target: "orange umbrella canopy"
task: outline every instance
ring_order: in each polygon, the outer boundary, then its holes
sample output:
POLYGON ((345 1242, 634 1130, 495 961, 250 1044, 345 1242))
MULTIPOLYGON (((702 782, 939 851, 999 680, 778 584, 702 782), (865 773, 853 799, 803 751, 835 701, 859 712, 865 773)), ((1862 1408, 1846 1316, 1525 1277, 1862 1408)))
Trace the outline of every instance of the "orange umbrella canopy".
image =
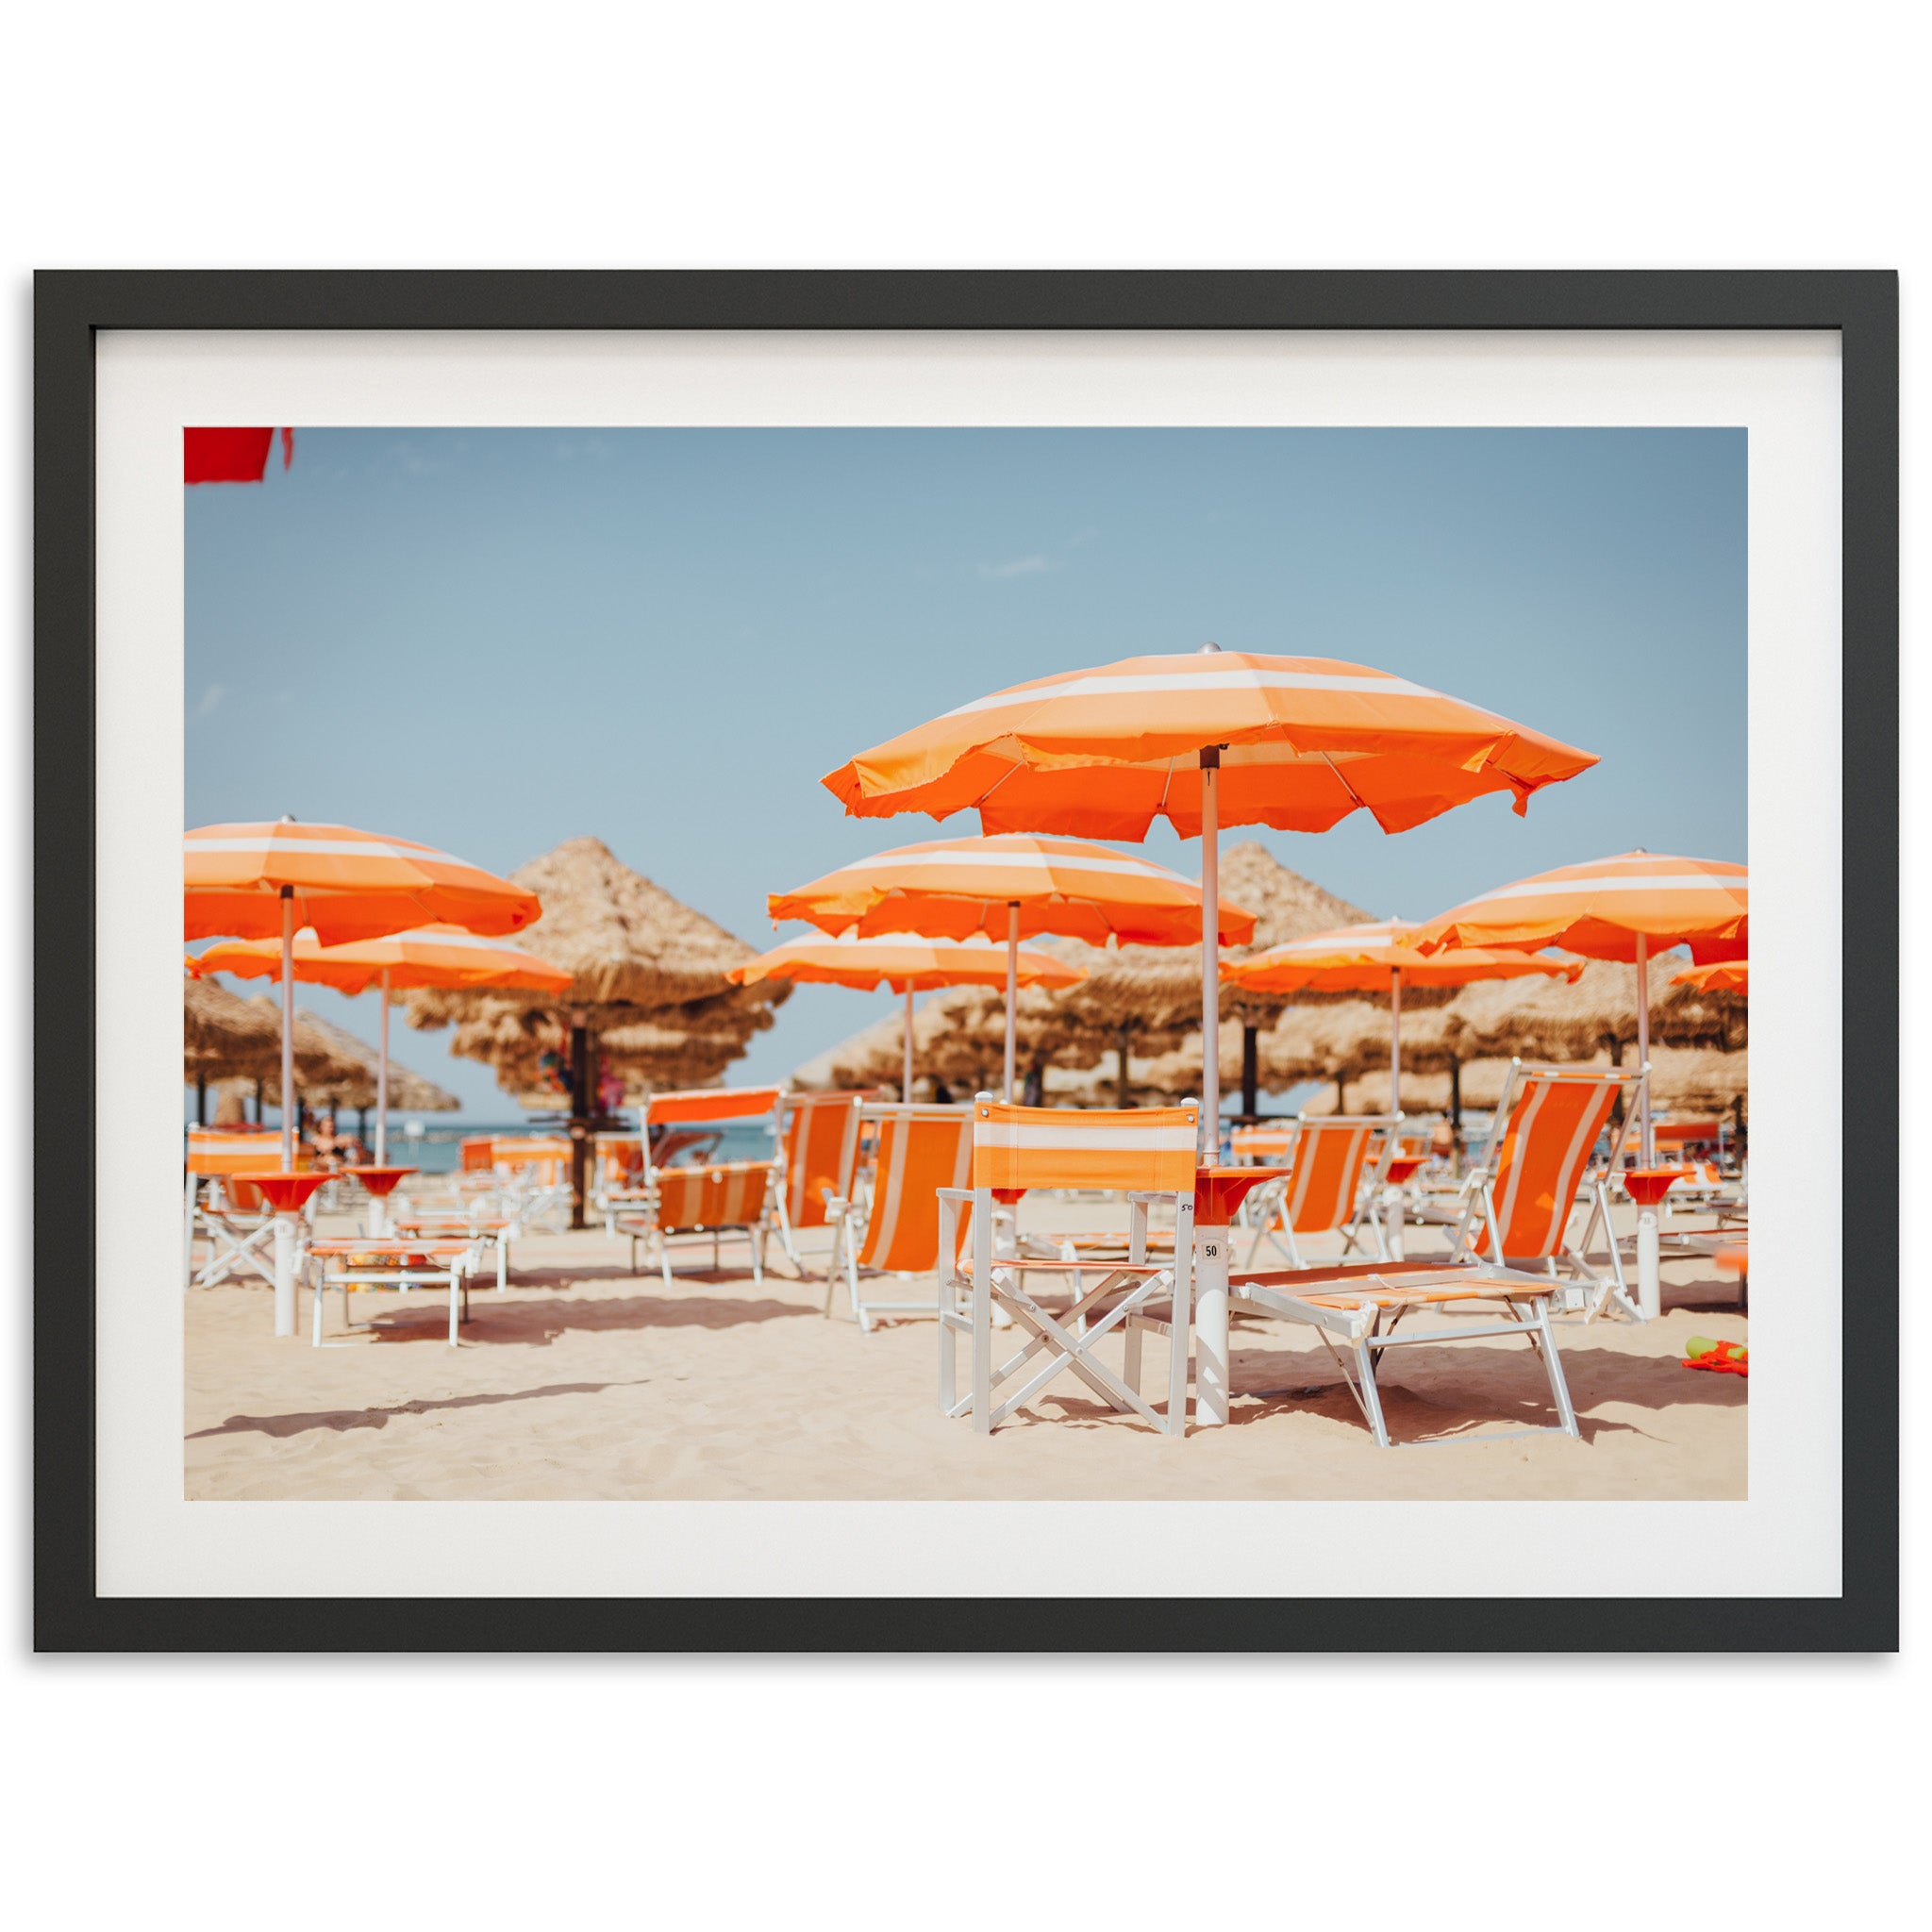
MULTIPOLYGON (((391 990, 421 987, 501 989, 561 992, 573 984, 573 974, 518 947, 443 924, 331 947, 321 946, 312 928, 297 934, 293 949, 294 974, 300 980, 326 984, 349 995, 358 994, 388 974, 391 990)), ((280 968, 281 947, 278 940, 220 941, 189 964, 196 974, 222 972, 246 977, 276 975, 280 968)))
MULTIPOLYGON (((1124 943, 1194 944, 1202 938, 1202 893, 1198 883, 1152 861, 1081 841, 1008 834, 991 837, 961 837, 902 847, 853 861, 793 891, 770 894, 768 908, 772 920, 804 919, 832 934, 852 929, 863 936, 909 930, 956 940, 977 934, 1008 939, 1010 908, 1017 905, 1019 937, 1054 933, 1105 946, 1110 936, 1124 943)), ((1255 915, 1224 902, 1219 906, 1219 935, 1225 943, 1242 943, 1254 933, 1255 915)))
POLYGON ((1339 660, 1218 652, 1136 658, 1032 681, 974 700, 858 756, 823 780, 853 816, 924 811, 935 819, 976 808, 986 833, 1015 831, 1141 841, 1157 816, 1190 837, 1202 828, 1199 754, 1221 746, 1216 816, 1222 827, 1255 823, 1293 831, 1323 831, 1362 808, 1388 832, 1406 830, 1487 791, 1510 791, 1520 812, 1533 791, 1590 768, 1597 758, 1474 706, 1394 675, 1339 660))
POLYGON ((1748 994, 1748 960, 1740 958, 1693 966, 1673 975, 1672 983, 1690 986, 1704 991, 1724 991, 1748 994))
MULTIPOLYGON (((807 938, 787 942, 727 973, 736 983, 752 984, 766 978, 834 984, 867 991, 886 985, 898 993, 963 985, 1005 986, 1008 951, 977 935, 959 941, 933 940, 903 933, 868 937, 807 938)), ((1039 952, 1020 950, 1017 975, 1019 985, 1064 988, 1086 979, 1085 970, 1039 952)))
POLYGON ((1565 867, 1494 890, 1422 924, 1414 941, 1425 951, 1450 946, 1561 946, 1591 958, 1635 962, 1641 941, 1647 956, 1685 942, 1699 964, 1743 958, 1748 950, 1748 868, 1742 865, 1634 851, 1590 863, 1565 867))
POLYGON ((1393 921, 1330 930, 1302 938, 1243 959, 1221 962, 1221 979, 1253 991, 1275 993, 1359 991, 1388 993, 1393 973, 1400 972, 1404 987, 1458 987, 1488 980, 1537 975, 1567 978, 1573 985, 1583 972, 1583 960, 1543 958, 1518 952, 1474 948, 1445 949, 1430 956, 1417 952, 1410 941, 1416 926, 1393 921))
POLYGON ((313 928, 324 946, 377 937, 426 923, 451 923, 475 933, 502 935, 533 924, 542 909, 535 893, 426 845, 331 824, 303 824, 288 822, 218 824, 190 830, 184 838, 184 935, 188 940, 225 934, 258 939, 280 936, 284 887, 292 890, 295 924, 313 928))

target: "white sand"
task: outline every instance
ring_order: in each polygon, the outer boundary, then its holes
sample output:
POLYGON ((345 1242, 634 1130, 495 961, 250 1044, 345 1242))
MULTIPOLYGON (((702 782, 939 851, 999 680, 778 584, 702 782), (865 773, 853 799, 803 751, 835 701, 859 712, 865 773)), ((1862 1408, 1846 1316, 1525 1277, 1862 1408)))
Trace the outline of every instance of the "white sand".
MULTIPOLYGON (((1745 1338, 1735 1283, 1703 1262, 1666 1261, 1663 1319, 1561 1323, 1558 1345, 1584 1437, 1484 1438, 1553 1419, 1541 1369, 1527 1345, 1508 1340, 1391 1350, 1380 1373, 1385 1410, 1395 1440, 1454 1438, 1422 1449, 1376 1449, 1332 1361, 1312 1332, 1279 1323, 1239 1322, 1234 1341, 1232 1424, 1174 1441, 1104 1407, 1069 1374, 989 1441, 937 1414, 935 1324, 918 1320, 862 1336, 849 1321, 824 1319, 823 1284, 791 1278, 784 1259, 757 1286, 730 1244, 715 1275, 707 1248, 681 1261, 677 1286, 628 1273, 626 1243, 592 1232, 525 1240, 508 1293, 475 1291, 459 1349, 447 1347, 444 1296, 360 1293, 351 1314, 375 1325, 341 1347, 311 1349, 305 1294, 300 1339, 275 1341, 265 1286, 200 1290, 186 1297, 186 1492, 192 1499, 766 1498, 1742 1498, 1746 1482, 1746 1381, 1681 1367, 1687 1337, 1745 1338)), ((1028 1203, 1028 1225, 1095 1225, 1075 1204, 1028 1203)), ((1157 1391, 1166 1371, 1150 1341, 1145 1383, 1157 1391)), ((889 1285, 895 1299, 929 1291, 930 1283, 889 1285)), ((328 1326, 341 1339, 335 1297, 328 1326)))

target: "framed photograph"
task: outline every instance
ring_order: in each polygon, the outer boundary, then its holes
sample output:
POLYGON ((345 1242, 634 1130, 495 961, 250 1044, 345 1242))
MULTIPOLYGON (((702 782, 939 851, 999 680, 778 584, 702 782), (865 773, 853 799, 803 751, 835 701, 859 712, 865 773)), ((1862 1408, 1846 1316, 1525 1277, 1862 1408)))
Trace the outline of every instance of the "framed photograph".
POLYGON ((58 274, 36 281, 36 1643, 44 1650, 1888 1650, 1897 1642, 1897 283, 1890 274, 58 274))

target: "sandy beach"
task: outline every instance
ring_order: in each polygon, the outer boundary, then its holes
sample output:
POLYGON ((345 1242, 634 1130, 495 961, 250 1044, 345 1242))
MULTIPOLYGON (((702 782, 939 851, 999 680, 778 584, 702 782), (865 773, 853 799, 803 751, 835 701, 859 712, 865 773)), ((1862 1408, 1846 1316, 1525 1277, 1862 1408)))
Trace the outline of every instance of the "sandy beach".
MULTIPOLYGON (((332 1295, 328 1334, 345 1346, 311 1348, 306 1294, 299 1340, 275 1340, 266 1286, 199 1290, 186 1296, 185 1490, 188 1498, 310 1500, 1123 1498, 1126 1499, 1732 1499, 1746 1495, 1747 1384, 1680 1366, 1688 1337, 1746 1338, 1735 1283, 1702 1261, 1666 1260, 1661 1320, 1563 1321, 1557 1338, 1583 1439, 1499 1435, 1551 1420, 1546 1385, 1528 1347, 1507 1340, 1393 1350, 1380 1378, 1391 1433, 1433 1446, 1379 1451, 1318 1339, 1287 1324, 1239 1321, 1234 1341, 1232 1424, 1174 1441, 1102 1407, 1068 1374, 988 1441, 937 1413, 934 1324, 913 1320, 863 1336, 848 1319, 824 1319, 823 1283, 793 1278, 782 1255, 759 1285, 729 1243, 716 1274, 706 1247, 680 1258, 676 1286, 629 1271, 627 1244, 595 1231, 525 1238, 508 1291, 475 1291, 459 1349, 448 1348, 443 1295, 359 1293, 350 1310, 368 1328, 345 1336, 332 1295)), ((1091 1204, 1028 1203, 1028 1228, 1101 1224, 1091 1204)), ((825 1238, 814 1232, 805 1258, 819 1266, 825 1238)), ((1436 1237, 1417 1234, 1410 1254, 1428 1252, 1436 1237)))

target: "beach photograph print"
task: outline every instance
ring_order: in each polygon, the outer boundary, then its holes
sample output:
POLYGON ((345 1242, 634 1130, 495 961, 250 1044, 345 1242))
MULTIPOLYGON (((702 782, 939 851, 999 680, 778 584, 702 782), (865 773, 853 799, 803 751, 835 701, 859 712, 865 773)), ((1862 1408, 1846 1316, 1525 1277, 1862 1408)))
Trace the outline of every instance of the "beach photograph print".
POLYGON ((328 428, 190 427, 184 431, 183 1492, 190 1501, 1677 1500, 1747 1496, 1749 1269, 1746 436, 1740 428, 328 428))

